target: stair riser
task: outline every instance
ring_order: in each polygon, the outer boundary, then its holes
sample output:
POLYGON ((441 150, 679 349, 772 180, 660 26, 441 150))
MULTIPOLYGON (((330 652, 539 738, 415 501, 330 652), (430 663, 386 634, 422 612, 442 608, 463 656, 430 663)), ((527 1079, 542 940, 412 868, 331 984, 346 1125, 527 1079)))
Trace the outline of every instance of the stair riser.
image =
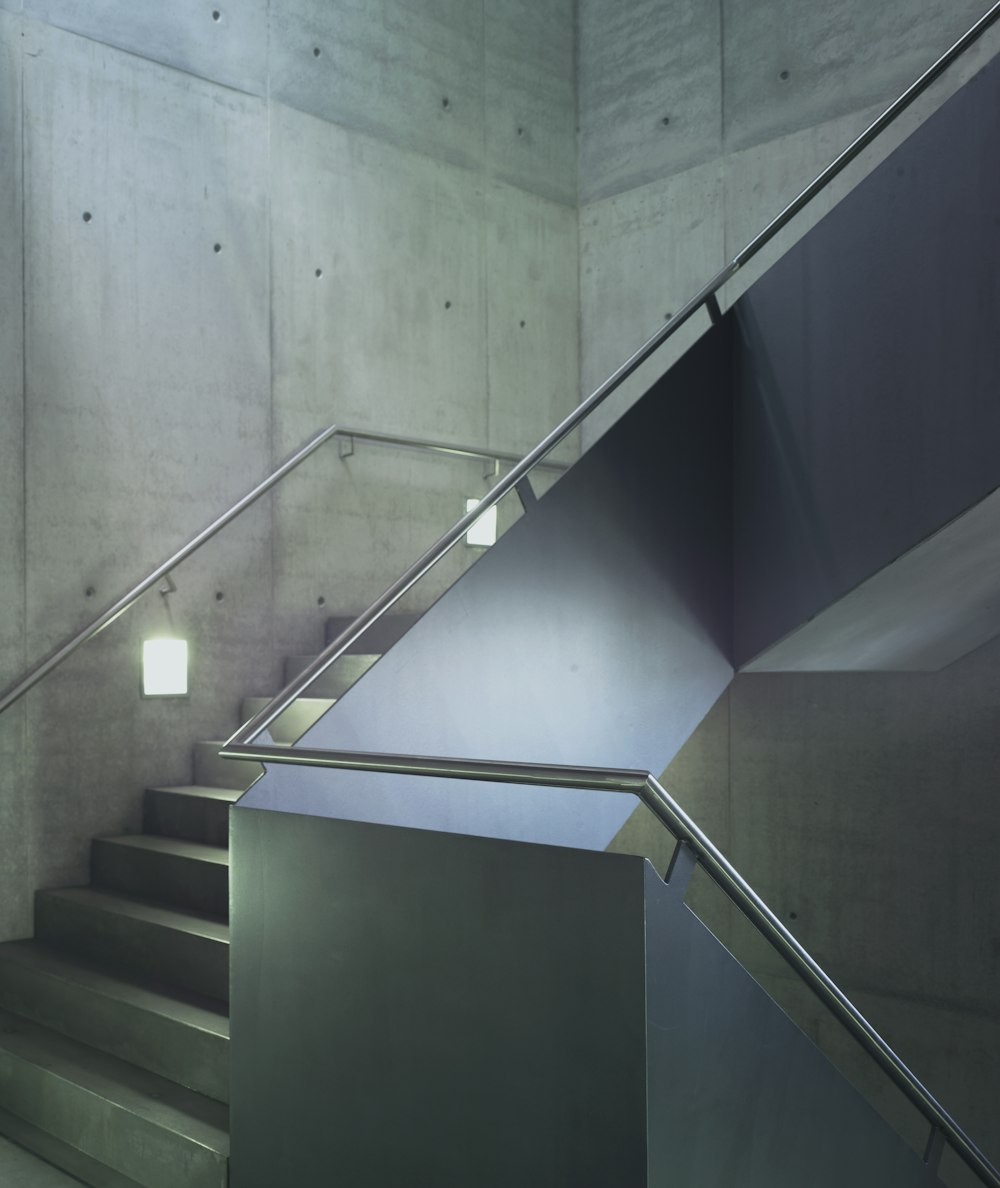
POLYGON ((111 970, 127 976, 131 974, 166 985, 175 985, 221 1001, 228 1001, 228 945, 222 941, 134 918, 100 910, 84 904, 46 895, 43 891, 37 895, 35 909, 36 935, 39 940, 80 956, 92 963, 107 962, 111 970))
MULTIPOLYGON (((411 613, 387 614, 373 624, 365 634, 349 648, 347 654, 358 653, 384 653, 415 624, 421 615, 411 613)), ((331 616, 327 621, 325 630, 327 643, 331 642, 352 624, 356 616, 331 616)))
MULTIPOLYGON (((377 655, 366 654, 352 655, 348 654, 341 657, 309 686, 308 694, 313 697, 337 699, 341 697, 368 669, 378 659, 377 655)), ((289 657, 285 661, 284 676, 286 685, 297 677, 316 657, 298 655, 289 657)))
POLYGON ((20 1015, 221 1102, 229 1101, 228 1041, 224 1035, 214 1034, 73 983, 9 960, 0 967, 0 1007, 20 1015))
POLYGON ((85 1155, 7 1110, 0 1108, 0 1134, 16 1143, 92 1188, 142 1188, 135 1180, 125 1177, 85 1155))
POLYGON ((167 904, 181 909, 228 917, 229 872, 226 864, 205 861, 121 845, 96 838, 92 844, 92 879, 96 886, 167 904))
POLYGON ((32 1062, 21 1059, 0 1047, 0 1106, 65 1143, 148 1188, 225 1188, 227 1181, 227 1160, 222 1156, 127 1111, 32 1062))
POLYGON ((144 804, 144 832, 221 846, 228 846, 228 816, 230 805, 226 802, 189 795, 176 794, 161 790, 146 790, 144 804))
MULTIPOLYGON (((309 696, 302 698, 291 705, 270 724, 268 730, 275 743, 293 745, 329 709, 332 702, 328 699, 309 696)), ((248 721, 266 707, 270 699, 253 697, 244 699, 241 712, 244 721, 248 721)))
POLYGON ((198 742, 194 749, 194 783, 212 787, 233 788, 245 789, 257 779, 263 770, 262 765, 253 761, 222 759, 217 752, 222 743, 206 742, 198 742))

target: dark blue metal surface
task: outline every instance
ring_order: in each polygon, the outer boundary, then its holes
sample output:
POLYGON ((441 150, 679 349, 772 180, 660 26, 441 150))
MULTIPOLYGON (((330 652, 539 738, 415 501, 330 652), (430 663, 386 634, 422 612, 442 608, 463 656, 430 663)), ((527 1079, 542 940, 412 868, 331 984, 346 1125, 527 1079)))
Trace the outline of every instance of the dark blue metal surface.
MULTIPOLYGON (((627 413, 300 741, 305 746, 618 766, 662 771, 731 679, 731 495, 729 327, 723 324, 705 336, 639 406, 627 413)), ((243 805, 603 849, 635 806, 632 798, 607 794, 426 782, 407 777, 271 767, 243 800, 243 805)))
POLYGON ((743 664, 964 511, 1000 484, 1000 214, 1000 62, 994 61, 949 101, 775 265, 737 304, 736 365, 736 662, 743 664))

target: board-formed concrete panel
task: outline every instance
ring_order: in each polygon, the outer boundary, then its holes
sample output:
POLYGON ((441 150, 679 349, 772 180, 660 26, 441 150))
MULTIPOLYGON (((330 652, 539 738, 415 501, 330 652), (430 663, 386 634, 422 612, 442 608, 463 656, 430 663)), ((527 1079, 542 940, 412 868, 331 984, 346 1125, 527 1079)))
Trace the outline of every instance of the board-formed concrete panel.
MULTIPOLYGON (((487 196, 487 267, 489 398, 489 444, 499 449, 524 455, 578 404, 579 382, 577 222, 574 210, 495 182, 487 196)), ((551 455, 555 459, 572 459, 577 453, 575 435, 551 455)))
POLYGON ((211 0, 172 0, 168 3, 135 3, 130 0, 25 0, 25 11, 38 20, 146 58, 255 95, 266 94, 267 0, 217 0, 213 7, 211 0))
POLYGON ((838 982, 960 1011, 996 1015, 996 937, 1000 935, 1000 898, 989 875, 999 839, 994 804, 998 692, 997 647, 994 643, 938 674, 741 674, 731 688, 731 860, 838 982))
POLYGON ((673 0, 632 0, 628 3, 610 3, 605 0, 581 0, 578 13, 578 79, 580 122, 580 202, 589 203, 713 159, 721 151, 722 99, 720 44, 720 10, 718 4, 694 4, 673 0))
MULTIPOLYGON (((580 243, 581 341, 581 384, 586 395, 610 375, 723 265, 722 171, 720 161, 712 162, 585 207, 581 210, 580 243)), ((582 427, 584 445, 591 443, 630 406, 680 357, 710 324, 704 312, 696 314, 660 351, 631 377, 582 427)))
POLYGON ((803 5, 795 0, 773 0, 765 5, 722 0, 726 148, 734 150, 894 98, 940 56, 988 7, 983 0, 956 0, 948 5, 919 3, 915 0, 891 0, 873 5, 862 0, 836 5, 803 5))
MULTIPOLYGON (((279 105, 272 114, 273 333, 276 452, 285 454, 318 429, 332 422, 404 435, 478 445, 487 444, 484 198, 481 180, 473 174, 279 105)), ((319 597, 338 609, 362 609, 465 511, 461 496, 482 494, 482 466, 361 447, 349 462, 340 461, 337 443, 331 443, 276 493, 277 605, 305 629, 302 607, 315 617, 319 597)), ((462 570, 460 552, 418 597, 432 598, 462 570)))
MULTIPOLYGON (((24 637, 23 370, 22 270, 23 246, 21 187, 22 180, 21 91, 22 62, 21 19, 0 11, 0 160, 8 164, 0 170, 0 358, 5 362, 0 371, 0 513, 0 689, 18 678, 25 665, 24 637)), ((0 940, 30 932, 31 906, 29 875, 30 852, 24 841, 30 802, 24 780, 24 708, 16 707, 0 717, 0 867, 4 872, 4 891, 0 899, 0 940)))
POLYGON ((576 69, 573 4, 566 0, 538 4, 532 0, 493 0, 485 5, 485 105, 486 167, 493 177, 575 207, 577 198, 576 69))
MULTIPOLYGON (((271 465, 265 112, 262 101, 64 31, 25 21, 26 357, 27 657, 32 662, 96 616, 269 472, 271 465)), ((204 732, 225 731, 238 721, 233 681, 270 683, 267 648, 245 649, 249 622, 266 622, 270 595, 269 520, 264 505, 205 547, 204 564, 179 567, 168 605, 154 592, 28 695, 25 785, 31 790, 33 886, 85 880, 89 836, 137 827, 142 785, 190 779, 188 745, 204 732), (140 701, 140 639, 172 628, 190 640, 190 697, 176 702, 140 701)))
POLYGON ((292 0, 270 8, 270 96, 279 103, 433 157, 470 166, 481 165, 483 157, 483 7, 458 0, 388 0, 375 6, 366 0, 292 0))
POLYGON ((272 113, 271 169, 274 264, 275 383, 279 449, 290 449, 308 432, 335 419, 354 427, 480 443, 485 431, 484 271, 481 245, 482 185, 472 174, 277 105, 272 113))
POLYGON ((86 620, 247 490, 250 476, 266 474, 270 459, 267 260, 263 107, 259 101, 78 37, 31 23, 25 82, 27 227, 26 292, 29 501, 28 546, 31 651, 38 652, 86 620))

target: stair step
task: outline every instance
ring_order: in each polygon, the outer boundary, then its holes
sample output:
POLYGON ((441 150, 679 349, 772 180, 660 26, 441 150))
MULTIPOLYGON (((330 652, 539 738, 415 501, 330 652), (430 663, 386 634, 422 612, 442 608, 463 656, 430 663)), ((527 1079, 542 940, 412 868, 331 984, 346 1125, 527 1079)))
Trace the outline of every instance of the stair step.
POLYGON ((146 1188, 226 1188, 229 1145, 227 1107, 169 1081, 4 1010, 0 1014, 0 1107, 146 1188))
MULTIPOLYGON (((374 623, 362 637, 352 645, 345 654, 374 653, 382 654, 387 651, 414 625, 421 615, 416 613, 399 613, 385 615, 374 623)), ((326 621, 325 638, 327 643, 332 642, 356 620, 356 615, 330 616, 326 621)))
POLYGON ((244 791, 263 773, 263 765, 252 760, 222 759, 217 752, 224 746, 224 741, 204 741, 194 744, 194 774, 195 784, 199 786, 224 788, 244 791))
MULTIPOLYGON (((0 1107, 0 1135, 39 1157, 90 1188, 142 1188, 136 1181, 118 1173, 21 1118, 0 1107)), ((52 1182, 50 1178, 40 1180, 32 1179, 16 1179, 12 1181, 13 1188, 25 1188, 38 1182, 39 1188, 52 1182)), ((36 1164, 28 1156, 33 1176, 38 1170, 36 1164)), ((58 1177, 58 1172, 53 1171, 52 1177, 58 1177)), ((60 1188, 64 1180, 59 1177, 60 1188)))
POLYGON ((228 846, 229 807, 240 797, 240 790, 199 785, 152 787, 145 792, 143 826, 145 833, 197 841, 216 846, 228 846))
POLYGON ((147 834, 96 839, 92 840, 91 863, 93 885, 187 910, 228 918, 229 902, 229 856, 226 848, 193 841, 147 834))
MULTIPOLYGON (((297 700, 278 716, 268 729, 274 742, 290 744, 295 742, 321 717, 335 704, 335 699, 304 697, 297 700)), ((243 722, 247 721, 266 707, 272 698, 264 697, 248 697, 243 699, 242 710, 243 722)))
POLYGON ((0 944, 0 1007, 219 1101, 229 1101, 228 1060, 229 1022, 220 1005, 193 995, 167 994, 157 988, 123 980, 33 940, 0 944))
MULTIPOLYGON (((311 696, 337 699, 342 696, 381 656, 376 653, 366 653, 352 654, 348 653, 341 656, 309 686, 308 692, 311 696)), ((294 655, 286 658, 284 669, 284 678, 286 685, 292 681, 315 660, 316 656, 294 655)))
POLYGON ((35 910, 36 937, 41 941, 92 962, 106 964, 112 973, 138 977, 167 987, 174 986, 223 1002, 228 1001, 228 925, 216 918, 194 912, 180 911, 113 892, 84 887, 36 892, 35 910))

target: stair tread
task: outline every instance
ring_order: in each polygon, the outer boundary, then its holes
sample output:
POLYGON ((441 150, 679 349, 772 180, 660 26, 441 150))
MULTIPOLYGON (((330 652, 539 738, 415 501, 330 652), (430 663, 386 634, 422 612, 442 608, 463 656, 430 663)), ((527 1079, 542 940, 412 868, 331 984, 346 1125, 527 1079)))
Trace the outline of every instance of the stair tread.
POLYGON ((218 800, 233 803, 242 795, 245 790, 236 788, 225 788, 203 785, 157 785, 149 787, 149 791, 166 793, 197 798, 218 800))
POLYGON ((6 1011, 0 1010, 0 1049, 15 1058, 42 1068, 50 1074, 70 1083, 149 1123, 170 1131, 197 1145, 223 1156, 229 1151, 228 1110, 224 1105, 154 1074, 6 1011))
POLYGON ((228 866, 229 862, 229 854, 226 848, 192 840, 180 839, 161 835, 145 833, 110 837, 98 837, 95 841, 184 858, 215 863, 228 866))
POLYGON ((38 896, 56 900, 63 899, 99 910, 133 918, 151 924, 174 929, 229 945, 229 925, 215 916, 174 908, 162 904, 112 891, 89 887, 41 890, 38 896))
POLYGON ((224 1004, 193 993, 172 988, 169 993, 152 985, 123 978, 71 955, 66 954, 37 940, 30 939, 0 943, 0 970, 7 964, 16 964, 137 1008, 171 1018, 188 1026, 225 1038, 229 1037, 229 1021, 224 1004))
MULTIPOLYGON (((324 706, 328 708, 335 704, 337 698, 300 696, 287 708, 292 710, 295 706, 312 707, 324 706)), ((253 695, 242 698, 244 705, 259 704, 261 708, 269 704, 273 700, 273 696, 261 695, 253 695)))
POLYGON ((198 740, 194 749, 196 777, 200 768, 203 775, 221 765, 226 773, 226 779, 233 779, 233 783, 214 783, 210 785, 198 784, 243 794, 263 770, 262 765, 254 761, 242 759, 220 759, 217 754, 225 745, 225 740, 198 740))
MULTIPOLYGON (((358 667, 364 664, 373 664, 384 654, 377 652, 368 653, 344 653, 334 661, 332 667, 344 662, 354 667, 358 667)), ((319 653, 295 653, 287 658, 300 662, 305 661, 311 662, 318 658, 319 653)))

